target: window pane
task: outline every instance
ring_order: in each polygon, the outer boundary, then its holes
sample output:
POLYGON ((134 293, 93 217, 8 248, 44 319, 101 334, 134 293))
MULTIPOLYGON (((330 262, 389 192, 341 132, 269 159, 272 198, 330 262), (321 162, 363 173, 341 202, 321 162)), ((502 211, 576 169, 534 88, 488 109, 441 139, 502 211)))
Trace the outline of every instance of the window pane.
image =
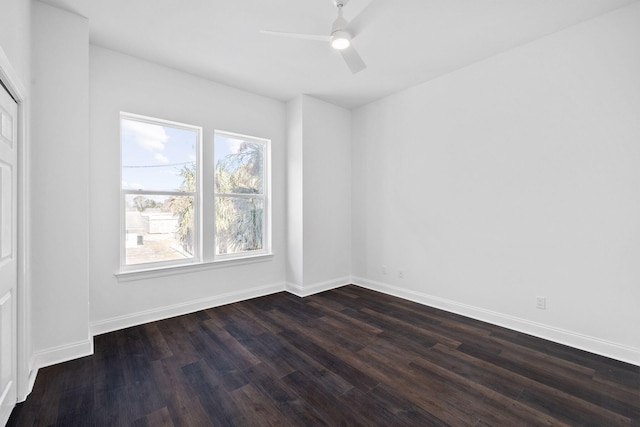
POLYGON ((264 202, 263 198, 235 197, 216 197, 216 254, 231 254, 264 249, 264 236, 263 232, 264 216, 264 202))
POLYGON ((214 142, 215 170, 215 193, 263 194, 263 173, 264 143, 232 137, 225 134, 216 133, 214 142))
POLYGON ((186 259, 193 258, 194 243, 193 214, 194 198, 190 196, 163 196, 138 194, 125 196, 125 241, 126 265, 186 259))
POLYGON ((121 117, 122 171, 122 189, 135 189, 165 191, 195 191, 195 170, 198 136, 198 132, 194 130, 144 122, 121 117), (194 190, 184 190, 185 176, 192 172, 194 190))

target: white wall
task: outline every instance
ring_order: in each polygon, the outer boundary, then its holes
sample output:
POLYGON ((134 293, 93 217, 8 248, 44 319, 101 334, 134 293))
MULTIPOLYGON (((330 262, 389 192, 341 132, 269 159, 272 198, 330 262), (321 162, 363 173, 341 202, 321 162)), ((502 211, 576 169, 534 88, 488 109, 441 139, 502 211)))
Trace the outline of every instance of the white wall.
POLYGON ((30 33, 31 21, 31 1, 3 1, 0 7, 0 47, 4 52, 21 81, 24 86, 28 86, 30 79, 30 69, 31 37, 30 33))
POLYGON ((286 177, 287 187, 287 281, 293 288, 303 288, 303 274, 304 232, 303 228, 304 218, 303 199, 304 201, 303 186, 303 110, 302 95, 288 102, 286 106, 287 116, 286 122, 287 126, 287 134, 286 165, 287 173, 286 177))
POLYGON ((309 96, 302 96, 303 110, 304 170, 303 194, 304 224, 304 276, 303 285, 307 287, 330 281, 348 283, 351 270, 351 226, 350 222, 351 180, 351 116, 350 111, 309 96))
POLYGON ((306 95, 302 95, 287 103, 287 124, 288 132, 287 151, 288 254, 289 264, 287 280, 291 291, 301 296, 349 283, 351 270, 351 227, 350 223, 351 171, 350 135, 351 117, 350 111, 306 95))
POLYGON ((353 274, 361 284, 625 360, 640 364, 640 309, 640 125, 640 3, 635 4, 539 40, 353 111, 353 274), (536 296, 547 297, 547 310, 535 309, 536 296), (405 278, 398 278, 398 269, 404 270, 405 278))
POLYGON ((164 317, 284 289, 286 277, 285 182, 285 107, 284 103, 245 92, 95 46, 90 47, 90 115, 91 263, 91 325, 94 332, 102 332, 164 317), (137 281, 119 282, 114 275, 119 269, 120 201, 120 150, 119 115, 122 111, 191 124, 204 127, 204 140, 211 140, 215 129, 272 139, 272 193, 273 259, 240 266, 231 266, 137 281))
POLYGON ((51 364, 61 360, 90 353, 92 349, 88 326, 89 312, 89 179, 88 115, 89 107, 89 80, 88 23, 86 19, 39 2, 33 2, 33 63, 30 177, 30 256, 29 260, 32 326, 32 345, 36 367, 51 364))

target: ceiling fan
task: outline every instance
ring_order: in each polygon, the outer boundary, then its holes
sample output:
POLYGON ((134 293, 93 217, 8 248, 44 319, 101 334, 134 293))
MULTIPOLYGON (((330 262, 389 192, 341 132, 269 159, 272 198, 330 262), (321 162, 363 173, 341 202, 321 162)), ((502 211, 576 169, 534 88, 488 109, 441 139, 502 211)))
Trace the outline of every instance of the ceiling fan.
POLYGON ((260 30, 263 34, 318 41, 329 42, 333 48, 339 52, 353 74, 357 73, 366 68, 366 65, 353 46, 352 41, 360 32, 374 17, 379 12, 374 5, 379 4, 384 2, 372 0, 368 7, 349 23, 343 18, 342 9, 350 0, 332 0, 338 11, 338 16, 332 25, 331 31, 329 35, 323 35, 296 33, 265 30, 260 30))

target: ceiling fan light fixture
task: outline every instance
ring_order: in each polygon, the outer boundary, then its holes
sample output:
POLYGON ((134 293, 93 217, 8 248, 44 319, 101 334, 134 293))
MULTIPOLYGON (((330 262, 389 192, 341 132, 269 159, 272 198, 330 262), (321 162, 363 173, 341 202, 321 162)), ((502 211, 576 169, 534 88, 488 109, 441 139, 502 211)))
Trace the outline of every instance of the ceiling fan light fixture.
POLYGON ((331 45, 334 49, 338 50, 342 50, 348 48, 351 43, 351 35, 346 31, 342 30, 338 30, 331 34, 331 45))
MULTIPOLYGON (((261 30, 262 33, 267 34, 292 38, 329 42, 333 49, 337 50, 352 73, 355 74, 365 69, 366 65, 358 53, 355 47, 351 45, 352 38, 358 36, 368 15, 363 11, 356 18, 356 23, 355 27, 350 26, 349 22, 344 19, 342 9, 350 0, 333 0, 334 3, 338 10, 338 15, 332 25, 331 30, 328 35, 293 33, 261 30), (365 18, 361 18, 364 14, 365 18)), ((370 5, 364 10, 370 10, 370 5)), ((375 5, 374 0, 369 0, 375 5)), ((380 2, 383 0, 375 0, 380 2)))

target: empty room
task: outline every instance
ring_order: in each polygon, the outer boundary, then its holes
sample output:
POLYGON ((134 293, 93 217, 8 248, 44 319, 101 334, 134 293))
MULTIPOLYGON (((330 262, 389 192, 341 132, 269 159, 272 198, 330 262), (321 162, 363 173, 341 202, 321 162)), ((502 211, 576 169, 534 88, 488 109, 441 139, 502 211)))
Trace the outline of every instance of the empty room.
POLYGON ((640 1, 636 0, 236 0, 1 0, 0 13, 0 426, 388 426, 517 426, 521 425, 639 426, 640 417, 640 1))

